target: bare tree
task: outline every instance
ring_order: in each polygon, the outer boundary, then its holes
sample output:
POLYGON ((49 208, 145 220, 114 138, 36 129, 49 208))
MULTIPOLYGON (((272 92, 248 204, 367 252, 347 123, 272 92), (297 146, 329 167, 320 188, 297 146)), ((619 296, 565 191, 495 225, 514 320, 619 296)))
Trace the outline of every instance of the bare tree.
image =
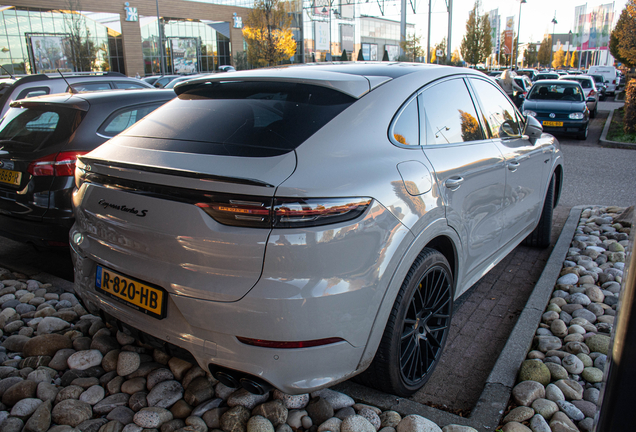
POLYGON ((65 46, 65 54, 67 58, 71 63, 76 71, 91 71, 95 69, 96 65, 98 48, 95 43, 91 38, 91 34, 86 22, 86 17, 81 14, 81 4, 79 0, 68 0, 69 13, 63 14, 66 28, 69 33, 68 42, 65 46))

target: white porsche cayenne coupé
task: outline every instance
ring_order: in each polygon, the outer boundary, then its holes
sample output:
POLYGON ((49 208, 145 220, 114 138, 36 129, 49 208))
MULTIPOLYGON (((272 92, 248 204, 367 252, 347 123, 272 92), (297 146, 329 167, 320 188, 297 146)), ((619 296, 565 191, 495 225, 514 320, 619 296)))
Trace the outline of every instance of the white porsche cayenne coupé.
POLYGON ((99 314, 148 343, 195 361, 226 384, 262 393, 273 387, 294 395, 333 385, 361 373, 362 382, 395 395, 410 395, 423 386, 438 361, 450 328, 454 301, 521 242, 541 247, 549 246, 553 206, 557 204, 563 180, 563 157, 558 144, 533 117, 523 117, 498 86, 483 74, 467 69, 418 64, 376 62, 293 66, 213 75, 177 85, 178 97, 94 151, 77 159, 74 199, 76 222, 70 233, 75 267, 76 289, 91 312, 99 314))

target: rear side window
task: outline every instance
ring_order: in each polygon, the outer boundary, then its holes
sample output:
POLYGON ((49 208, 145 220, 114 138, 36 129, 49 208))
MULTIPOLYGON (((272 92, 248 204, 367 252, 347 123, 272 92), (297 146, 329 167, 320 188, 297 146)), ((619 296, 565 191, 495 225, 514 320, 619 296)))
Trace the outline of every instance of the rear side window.
POLYGON ((417 98, 413 98, 399 114, 392 131, 394 141, 403 145, 419 145, 419 121, 418 102, 417 98))
POLYGON ((112 137, 120 133, 137 122, 163 104, 163 102, 140 106, 128 107, 118 110, 109 116, 107 120, 102 124, 98 130, 98 133, 110 137, 112 137))
POLYGON ((14 151, 32 151, 50 146, 69 138, 79 125, 84 116, 84 112, 69 108, 57 108, 43 107, 42 109, 32 108, 11 108, 7 113, 0 124, 0 138, 3 142, 4 147, 14 151))
POLYGON ((125 136, 147 137, 165 139, 163 141, 137 140, 129 145, 160 147, 164 150, 211 154, 228 151, 227 144, 257 148, 279 149, 285 151, 293 150, 354 102, 355 98, 331 89, 306 84, 271 82, 232 82, 205 83, 187 91, 174 100, 155 111, 125 132, 125 136), (164 141, 176 140, 180 142, 164 141))
POLYGON ((33 97, 45 95, 47 95, 51 92, 49 87, 42 86, 44 87, 33 87, 22 90, 18 95, 16 99, 17 100, 33 97))
POLYGON ((122 82, 114 82, 116 88, 121 89, 143 89, 147 88, 147 87, 138 83, 121 81, 122 82))
POLYGON ((71 86, 74 90, 81 91, 91 91, 108 90, 112 89, 112 88, 109 82, 92 82, 90 83, 81 83, 71 84, 71 86))

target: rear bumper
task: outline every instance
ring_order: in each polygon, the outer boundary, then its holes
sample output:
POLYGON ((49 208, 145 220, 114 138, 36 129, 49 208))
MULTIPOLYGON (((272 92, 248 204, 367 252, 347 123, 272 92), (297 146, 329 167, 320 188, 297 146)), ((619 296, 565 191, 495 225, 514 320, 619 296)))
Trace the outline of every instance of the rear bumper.
POLYGON ((54 247, 64 247, 68 246, 68 237, 69 231, 73 223, 73 218, 50 220, 45 219, 39 220, 33 220, 18 218, 6 215, 0 215, 0 235, 20 242, 31 243, 39 247, 47 248, 54 247))
MULTIPOLYGON (((204 371, 216 367, 225 368, 256 377, 289 394, 303 394, 343 381, 356 374, 365 346, 355 347, 346 341, 310 348, 286 349, 257 347, 241 343, 236 337, 243 329, 257 327, 251 324, 255 321, 261 321, 268 316, 272 326, 276 327, 285 317, 264 308, 254 311, 252 302, 243 300, 229 303, 208 301, 171 294, 168 298, 166 318, 158 320, 111 299, 98 294, 95 289, 95 262, 88 258, 83 258, 71 244, 71 253, 75 268, 75 289, 90 313, 99 315, 103 312, 124 324, 156 338, 158 342, 175 346, 191 355, 204 371), (217 331, 217 327, 225 327, 222 323, 228 316, 234 316, 233 321, 239 320, 244 323, 233 332, 217 331), (208 323, 207 328, 193 326, 184 315, 184 310, 190 315, 201 315, 208 323)), ((295 328, 302 334, 301 327, 312 327, 318 323, 289 321, 285 324, 293 334, 295 328)), ((280 298, 279 305, 280 309, 294 308, 286 301, 280 298)))

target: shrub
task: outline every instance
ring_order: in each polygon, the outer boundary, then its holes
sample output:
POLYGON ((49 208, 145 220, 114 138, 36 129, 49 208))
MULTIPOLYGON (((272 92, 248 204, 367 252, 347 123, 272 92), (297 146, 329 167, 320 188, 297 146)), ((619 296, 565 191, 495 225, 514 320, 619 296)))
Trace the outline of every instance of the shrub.
POLYGON ((632 133, 636 133, 636 79, 631 79, 628 83, 626 87, 626 93, 624 111, 624 132, 627 134, 632 133))

